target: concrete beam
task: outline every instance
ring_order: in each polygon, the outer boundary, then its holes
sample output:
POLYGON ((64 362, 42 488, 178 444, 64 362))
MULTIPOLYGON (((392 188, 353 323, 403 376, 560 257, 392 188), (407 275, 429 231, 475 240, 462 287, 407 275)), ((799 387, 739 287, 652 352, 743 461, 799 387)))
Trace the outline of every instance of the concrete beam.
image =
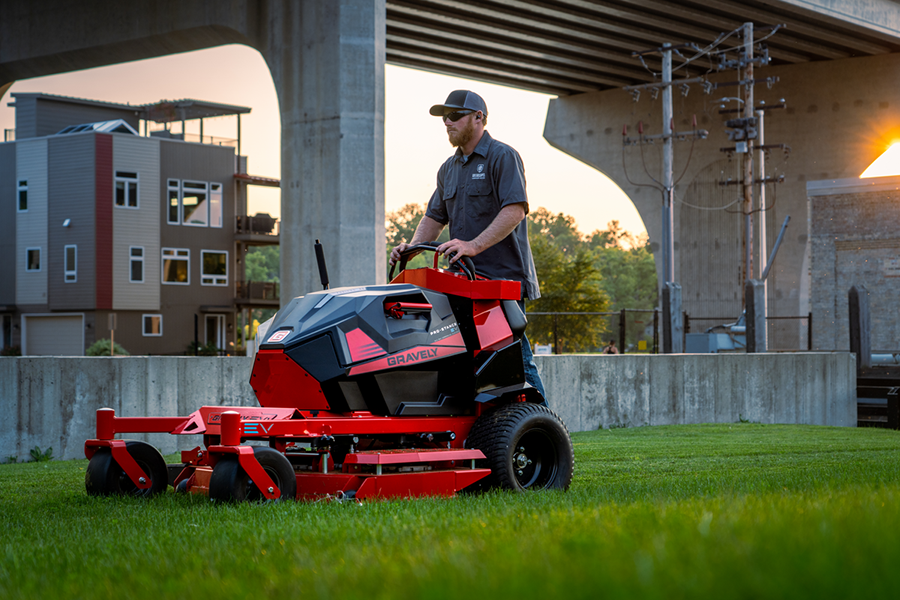
MULTIPOLYGON (((754 95, 771 106, 786 98, 787 109, 766 112, 765 143, 789 145, 790 155, 776 148, 770 151, 766 175, 785 175, 784 184, 770 185, 767 194, 769 210, 764 214, 769 232, 776 232, 786 215, 793 217, 768 279, 769 316, 798 316, 809 312, 808 235, 805 224, 808 216, 806 181, 856 177, 900 135, 900 109, 895 98, 900 79, 900 53, 757 69, 756 77, 778 76, 781 80, 770 88, 758 84, 754 95)), ((737 186, 720 186, 740 163, 739 154, 730 157, 720 149, 735 146, 726 138, 724 121, 735 115, 719 114, 720 98, 735 95, 726 88, 705 96, 700 86, 691 86, 688 96, 675 98, 675 130, 690 130, 691 117, 696 113, 700 127, 710 131, 708 139, 675 143, 675 174, 684 173, 675 190, 675 281, 682 285, 684 309, 693 317, 738 317, 741 311, 742 283, 735 275, 741 263, 739 215, 725 212, 724 207, 738 197, 737 186)), ((596 168, 614 180, 633 201, 647 229, 661 279, 661 191, 650 186, 652 177, 660 179, 661 163, 657 146, 645 146, 643 159, 637 146, 623 147, 622 126, 628 124, 630 137, 637 137, 637 122, 643 120, 646 135, 661 133, 661 105, 644 92, 636 103, 623 89, 552 99, 543 134, 551 145, 596 168)), ((791 348, 800 348, 803 323, 783 322, 770 327, 795 337, 791 348)), ((733 73, 712 75, 713 81, 734 80, 733 73)), ((776 236, 769 234, 767 254, 771 251, 776 236)))
POLYGON ((890 0, 761 0, 765 3, 777 8, 790 10, 792 7, 800 12, 807 11, 833 18, 847 25, 851 25, 866 33, 875 33, 887 40, 894 41, 900 39, 900 6, 897 2, 890 0))
POLYGON ((272 73, 280 103, 282 130, 281 294, 282 306, 293 298, 320 288, 314 252, 314 239, 323 241, 332 287, 383 283, 386 278, 384 207, 384 92, 385 14, 384 0, 347 0, 340 2, 307 1, 270 3, 268 31, 262 53, 272 73))
POLYGON ((45 0, 39 3, 0 2, 0 91, 17 80, 195 50, 230 43, 246 44, 260 51, 269 65, 279 98, 282 121, 281 289, 283 301, 319 288, 312 245, 315 237, 324 241, 332 286, 372 284, 386 280, 384 212, 384 106, 385 0, 236 0, 229 2, 186 2, 171 0, 139 4, 92 0, 75 3, 65 0, 45 0))

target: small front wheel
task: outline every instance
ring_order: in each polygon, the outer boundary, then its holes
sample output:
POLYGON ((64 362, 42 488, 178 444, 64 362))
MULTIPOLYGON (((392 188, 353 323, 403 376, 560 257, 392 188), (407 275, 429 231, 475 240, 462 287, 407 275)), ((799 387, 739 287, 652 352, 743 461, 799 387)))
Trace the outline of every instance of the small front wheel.
POLYGON ((144 473, 150 477, 151 487, 144 489, 138 488, 115 460, 109 447, 98 449, 89 462, 85 476, 86 493, 96 496, 129 495, 140 497, 150 497, 165 490, 168 486, 168 470, 164 459, 157 449, 149 444, 139 441, 126 441, 126 449, 144 473))
POLYGON ((531 403, 514 403, 479 418, 470 432, 466 443, 467 447, 480 449, 486 456, 485 466, 491 468, 491 474, 475 485, 480 488, 494 487, 519 491, 551 489, 568 489, 574 472, 574 456, 572 443, 565 425, 557 415, 547 407, 531 403))
MULTIPOLYGON (((222 502, 260 501, 266 498, 240 465, 237 456, 225 456, 218 461, 213 469, 209 485, 209 495, 212 500, 222 502)), ((279 501, 295 498, 297 486, 295 473, 290 462, 281 452, 267 447, 254 447, 254 456, 281 493, 279 501)))

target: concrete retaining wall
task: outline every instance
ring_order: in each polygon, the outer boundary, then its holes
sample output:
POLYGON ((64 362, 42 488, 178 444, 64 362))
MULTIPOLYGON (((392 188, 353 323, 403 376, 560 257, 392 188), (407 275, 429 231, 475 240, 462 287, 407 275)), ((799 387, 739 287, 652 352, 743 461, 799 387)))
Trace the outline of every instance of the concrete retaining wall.
POLYGON ((562 417, 571 431, 594 430, 603 427, 736 422, 742 419, 754 422, 846 426, 856 426, 856 369, 854 356, 849 353, 767 354, 620 355, 616 356, 570 355, 536 357, 551 407, 562 417))
MULTIPOLYGON (((855 363, 850 353, 800 353, 796 354, 725 355, 615 356, 582 355, 536 356, 552 408, 560 414, 572 432, 604 427, 723 422, 736 422, 742 418, 756 422, 856 426, 855 363)), ((105 358, 61 357, 0 358, 0 418, 5 419, 0 431, 0 463, 13 454, 23 461, 34 446, 53 447, 54 457, 68 459, 83 458, 83 441, 95 435, 95 411, 102 407, 113 407, 119 416, 185 416, 203 405, 258 405, 248 383, 251 359, 242 357, 127 357, 105 358)), ((165 434, 128 434, 129 439, 144 439, 167 453, 201 444, 199 436, 172 436, 165 434)))

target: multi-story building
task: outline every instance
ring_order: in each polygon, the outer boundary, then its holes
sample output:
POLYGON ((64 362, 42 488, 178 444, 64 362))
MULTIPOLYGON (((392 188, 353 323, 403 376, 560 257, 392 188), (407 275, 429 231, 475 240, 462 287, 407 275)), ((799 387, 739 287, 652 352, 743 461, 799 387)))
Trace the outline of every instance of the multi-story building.
POLYGON ((231 352, 238 343, 238 309, 278 305, 277 291, 243 283, 243 255, 251 244, 278 244, 277 222, 266 215, 247 217, 246 185, 279 185, 277 180, 246 175, 246 158, 240 155, 240 116, 250 108, 189 100, 135 106, 31 93, 13 94, 16 120, 14 139, 0 144, 0 251, 8 258, 0 262, 0 313, 3 346, 20 346, 23 354, 81 355, 96 340, 111 336, 133 354, 183 354, 194 341, 231 352), (238 138, 232 141, 203 135, 203 118, 236 115, 238 138), (200 119, 200 136, 184 135, 186 121, 200 119), (169 128, 172 122, 181 122, 181 134, 172 134, 169 128), (166 129, 149 131, 152 123, 165 125, 166 129))

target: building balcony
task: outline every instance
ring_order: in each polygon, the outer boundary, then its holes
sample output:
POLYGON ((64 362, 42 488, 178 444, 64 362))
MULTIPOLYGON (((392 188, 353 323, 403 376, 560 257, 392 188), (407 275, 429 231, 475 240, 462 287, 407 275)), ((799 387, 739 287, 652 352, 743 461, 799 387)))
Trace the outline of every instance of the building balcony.
POLYGON ((235 240, 245 242, 251 244, 279 244, 280 228, 280 224, 279 219, 271 217, 268 213, 258 213, 253 216, 240 215, 236 217, 235 240))
POLYGON ((257 308, 278 308, 280 305, 280 285, 276 282, 248 281, 236 281, 235 303, 238 307, 257 308))

